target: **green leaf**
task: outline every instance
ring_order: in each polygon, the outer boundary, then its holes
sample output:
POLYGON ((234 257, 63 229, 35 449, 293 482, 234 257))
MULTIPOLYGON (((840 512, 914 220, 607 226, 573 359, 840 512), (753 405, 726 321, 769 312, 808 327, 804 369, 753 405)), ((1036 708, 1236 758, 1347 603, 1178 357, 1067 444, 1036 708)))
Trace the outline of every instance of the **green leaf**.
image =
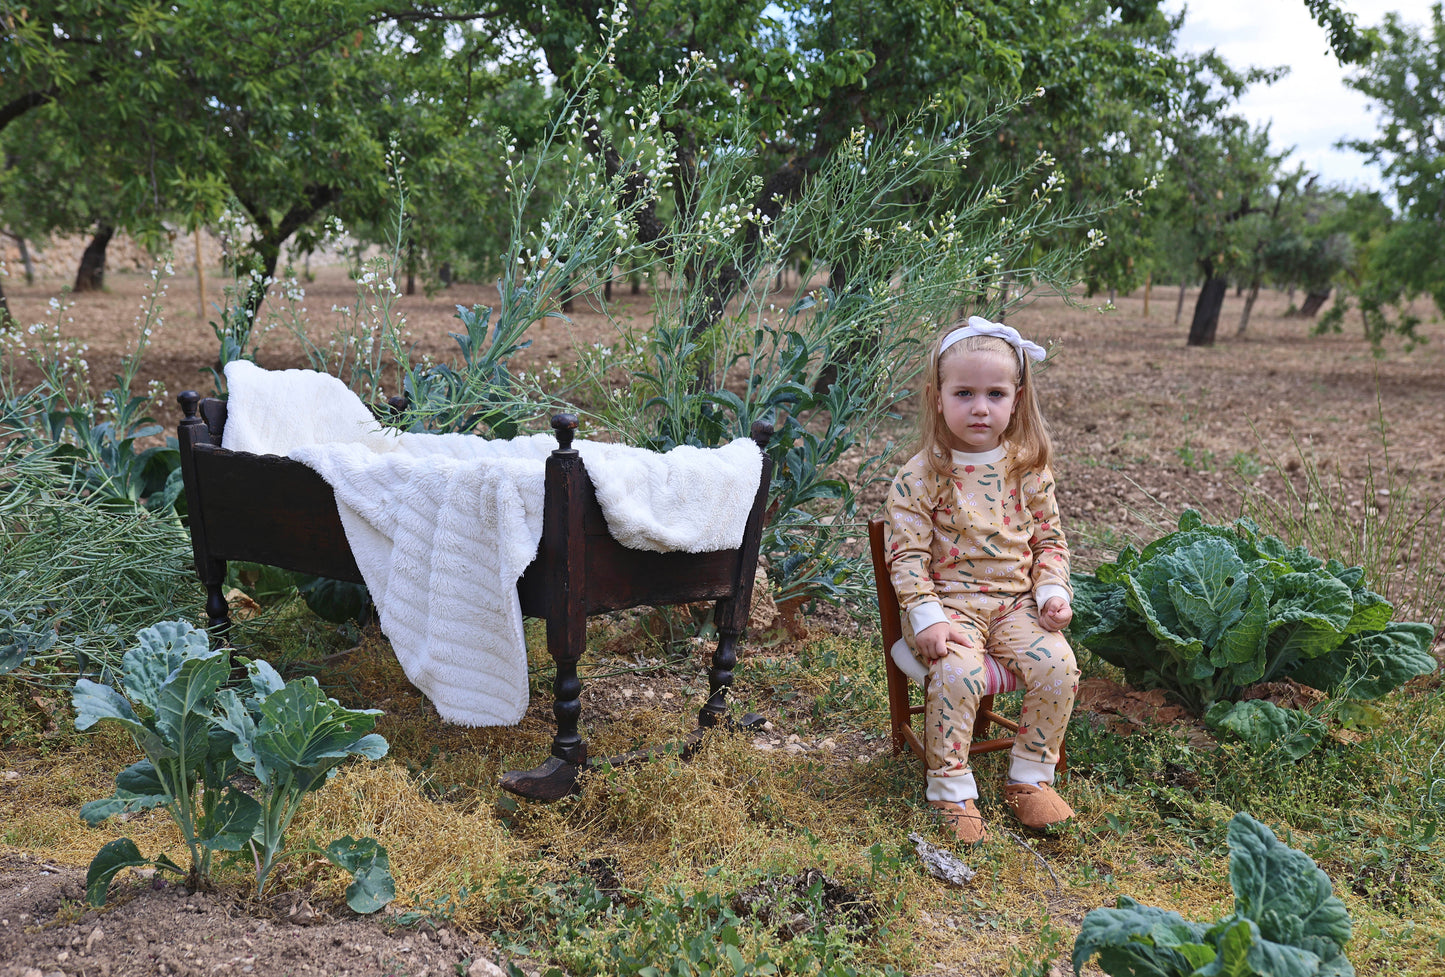
POLYGON ((127 838, 121 838, 108 843, 101 848, 90 864, 87 873, 86 887, 87 901, 96 908, 105 904, 109 885, 116 874, 124 868, 151 864, 150 860, 143 857, 134 842, 127 838))
POLYGON ((187 658, 160 687, 154 698, 154 720, 160 731, 168 737, 170 748, 198 766, 209 752, 210 716, 215 704, 216 692, 229 676, 230 666, 226 656, 218 653, 212 653, 204 657, 187 658))
POLYGON ((1339 954, 1352 935, 1351 923, 1345 906, 1333 893, 1329 877, 1306 855, 1280 842, 1267 827, 1240 811, 1230 822, 1228 833, 1230 852, 1230 881, 1235 894, 1235 912, 1258 923, 1263 940, 1286 943, 1303 936, 1322 941, 1315 945, 1334 952, 1317 954, 1325 960, 1339 954))
POLYGON ((256 774, 261 779, 263 770, 273 777, 280 774, 299 778, 303 791, 320 787, 321 776, 352 753, 374 760, 386 754, 387 746, 385 738, 369 734, 381 710, 350 710, 324 695, 313 677, 307 676, 266 697, 258 706, 260 717, 252 741, 256 774))
MULTIPOLYGON (((231 748, 234 756, 243 764, 252 764, 254 760, 254 745, 256 726, 254 717, 234 689, 224 689, 217 696, 218 711, 213 721, 235 739, 231 748)), ((269 784, 268 773, 264 769, 252 771, 264 786, 269 784)))
POLYGON ((326 850, 327 859, 353 875, 354 881, 346 890, 347 903, 356 912, 365 914, 377 911, 395 898, 394 882, 389 867, 389 859, 385 849, 373 838, 355 839, 348 835, 329 844, 326 850))
POLYGON ((1177 913, 1141 904, 1126 896, 1120 898, 1116 909, 1100 908, 1086 913, 1073 949, 1072 962, 1075 971, 1080 972, 1085 964, 1097 954, 1100 967, 1110 974, 1131 974, 1140 977, 1182 977, 1193 972, 1197 965, 1190 960, 1200 955, 1191 948, 1200 944, 1206 928, 1186 920, 1177 913), (1178 948, 1191 947, 1187 955, 1178 948))
POLYGON ((1250 963, 1250 952, 1259 941, 1259 928, 1250 920, 1230 916, 1210 930, 1206 937, 1213 942, 1215 951, 1214 958, 1198 970, 1199 977, 1255 977, 1256 973, 1250 963))
POLYGON ((136 715, 129 701, 113 688, 84 678, 77 679, 71 701, 76 714, 76 728, 85 731, 99 721, 111 719, 121 722, 130 731, 150 732, 136 715))
POLYGON ((232 787, 227 789, 221 799, 201 820, 197 829, 197 840, 208 849, 224 851, 241 851, 251 839, 263 815, 263 807, 256 799, 232 787))
POLYGON ((359 619, 367 606, 368 593, 364 584, 321 577, 298 576, 297 588, 302 595, 309 609, 319 617, 329 622, 338 624, 359 619))
POLYGON ((1308 754, 1323 740, 1326 730, 1319 720, 1297 710, 1285 709, 1265 700, 1252 700, 1238 703, 1218 702, 1206 714, 1206 723, 1214 728, 1228 730, 1257 752, 1280 748, 1294 761, 1308 754))
POLYGON ((1435 638, 1434 627, 1422 622, 1393 622, 1381 631, 1354 636, 1327 656, 1299 662, 1289 674, 1294 680, 1318 689, 1334 692, 1347 691, 1352 697, 1368 699, 1381 697, 1416 676, 1433 674, 1439 666, 1430 650, 1435 638))
POLYGON ((185 661, 201 658, 222 657, 222 652, 210 650, 208 635, 185 621, 167 621, 143 629, 137 633, 137 644, 126 651, 122 659, 122 685, 131 699, 144 705, 153 712, 159 712, 158 699, 165 684, 185 661))
POLYGON ((134 763, 116 776, 117 788, 113 797, 89 802, 81 807, 80 815, 90 826, 95 827, 111 816, 124 813, 147 810, 168 804, 172 801, 172 796, 160 779, 154 766, 148 759, 134 763))
POLYGON ((1344 641, 1354 607, 1349 589, 1338 579, 1321 571, 1306 573, 1289 573, 1276 580, 1271 605, 1271 621, 1267 628, 1267 654, 1271 661, 1270 676, 1279 675, 1281 667, 1297 660, 1314 658, 1327 653, 1344 641))

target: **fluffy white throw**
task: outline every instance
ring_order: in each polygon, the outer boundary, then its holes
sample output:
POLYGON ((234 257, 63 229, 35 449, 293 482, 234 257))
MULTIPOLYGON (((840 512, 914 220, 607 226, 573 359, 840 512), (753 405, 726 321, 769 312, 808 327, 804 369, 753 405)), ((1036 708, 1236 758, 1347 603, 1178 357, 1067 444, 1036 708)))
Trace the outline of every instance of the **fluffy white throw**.
MULTIPOLYGON (((315 469, 333 488, 349 545, 379 611, 380 621, 409 680, 428 696, 444 719, 467 725, 510 725, 522 719, 528 700, 526 653, 516 583, 535 556, 541 536, 546 456, 558 445, 549 434, 494 442, 467 435, 400 434, 381 428, 358 398, 337 378, 307 370, 266 371, 244 360, 225 367, 229 396, 223 447, 231 450, 286 455, 315 469)), ((585 463, 612 535, 628 547, 658 551, 701 552, 738 547, 761 475, 761 452, 745 437, 716 450, 681 447, 665 454, 583 440, 574 442, 585 463)))

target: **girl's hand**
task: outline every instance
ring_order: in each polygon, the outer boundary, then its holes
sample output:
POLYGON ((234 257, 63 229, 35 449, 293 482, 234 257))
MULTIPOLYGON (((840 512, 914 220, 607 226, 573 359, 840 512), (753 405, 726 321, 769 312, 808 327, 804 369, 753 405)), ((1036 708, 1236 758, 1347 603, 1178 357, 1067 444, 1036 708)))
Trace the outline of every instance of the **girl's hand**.
POLYGON ((943 659, 949 654, 947 642, 964 643, 968 636, 963 630, 947 622, 937 622, 915 635, 915 645, 919 655, 923 660, 929 663, 943 659))
POLYGON ((1068 625, 1072 619, 1072 609, 1068 601, 1061 597, 1055 596, 1047 600, 1040 611, 1040 624, 1047 631, 1059 631, 1068 625))

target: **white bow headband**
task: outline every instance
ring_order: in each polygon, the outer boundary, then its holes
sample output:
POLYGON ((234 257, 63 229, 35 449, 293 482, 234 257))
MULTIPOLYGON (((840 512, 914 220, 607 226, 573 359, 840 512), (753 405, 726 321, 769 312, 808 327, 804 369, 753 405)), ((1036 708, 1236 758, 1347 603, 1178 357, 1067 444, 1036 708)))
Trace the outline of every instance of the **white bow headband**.
POLYGON ((967 325, 954 330, 945 336, 940 346, 940 355, 956 343, 970 336, 982 335, 1003 339, 1014 348, 1018 356, 1021 370, 1025 367, 1025 356, 1036 361, 1042 360, 1048 355, 1042 347, 1022 337, 1016 329, 1001 323, 995 323, 978 316, 973 316, 968 319, 967 325))

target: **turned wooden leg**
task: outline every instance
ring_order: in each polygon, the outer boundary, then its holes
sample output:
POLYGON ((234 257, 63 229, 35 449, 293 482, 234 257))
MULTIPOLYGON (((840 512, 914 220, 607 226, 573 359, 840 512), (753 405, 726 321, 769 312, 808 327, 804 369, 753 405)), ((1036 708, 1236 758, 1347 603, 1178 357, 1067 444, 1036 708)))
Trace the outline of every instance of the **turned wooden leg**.
POLYGON ((700 727, 712 728, 727 721, 727 699, 736 664, 736 645, 739 635, 738 629, 720 629, 718 644, 714 651, 708 675, 709 681, 709 699, 700 711, 698 719, 700 727))
POLYGON ((554 700, 553 710, 557 728, 551 751, 553 756, 580 766, 586 763, 587 755, 587 745, 578 730, 581 709, 580 696, 582 685, 577 675, 576 662, 564 660, 556 663, 556 675, 553 686, 554 700))

